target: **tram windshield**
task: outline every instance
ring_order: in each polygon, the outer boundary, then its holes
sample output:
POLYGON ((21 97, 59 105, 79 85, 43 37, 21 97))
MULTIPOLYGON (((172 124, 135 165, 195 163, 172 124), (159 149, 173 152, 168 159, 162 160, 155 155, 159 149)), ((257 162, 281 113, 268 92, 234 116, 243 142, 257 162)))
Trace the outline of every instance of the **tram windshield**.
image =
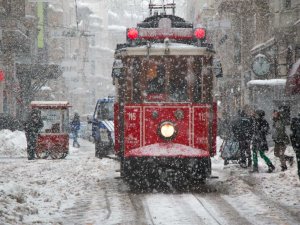
POLYGON ((183 102, 188 101, 188 92, 187 94, 188 87, 188 83, 186 79, 188 73, 187 64, 187 60, 180 60, 173 58, 157 58, 144 63, 148 64, 147 68, 145 72, 146 80, 147 81, 145 86, 146 100, 149 101, 162 101, 183 102))
POLYGON ((165 87, 166 74, 164 65, 162 64, 156 65, 158 64, 152 63, 151 63, 146 73, 147 81, 147 86, 146 90, 147 94, 161 94, 165 92, 165 87))
POLYGON ((115 103, 111 102, 101 102, 99 105, 98 103, 96 115, 96 119, 101 120, 113 120, 114 116, 113 105, 115 103))

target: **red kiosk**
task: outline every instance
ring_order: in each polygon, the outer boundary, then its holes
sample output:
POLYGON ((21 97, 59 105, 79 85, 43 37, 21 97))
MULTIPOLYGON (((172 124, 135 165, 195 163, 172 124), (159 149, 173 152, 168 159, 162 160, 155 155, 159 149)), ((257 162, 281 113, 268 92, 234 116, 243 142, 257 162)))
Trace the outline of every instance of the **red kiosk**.
POLYGON ((66 157, 69 152, 69 135, 68 131, 69 125, 69 112, 70 104, 66 101, 31 101, 31 109, 37 109, 41 111, 41 115, 43 122, 43 127, 38 136, 36 154, 37 158, 46 158, 50 155, 51 159, 61 159, 66 157))

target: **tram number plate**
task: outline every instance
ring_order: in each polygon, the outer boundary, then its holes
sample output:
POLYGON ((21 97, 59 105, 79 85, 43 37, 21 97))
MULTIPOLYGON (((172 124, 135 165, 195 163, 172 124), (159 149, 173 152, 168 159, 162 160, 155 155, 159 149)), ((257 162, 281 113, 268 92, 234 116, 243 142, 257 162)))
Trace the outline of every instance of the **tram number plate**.
POLYGON ((100 129, 100 137, 102 142, 109 142, 109 140, 108 133, 106 129, 100 129))

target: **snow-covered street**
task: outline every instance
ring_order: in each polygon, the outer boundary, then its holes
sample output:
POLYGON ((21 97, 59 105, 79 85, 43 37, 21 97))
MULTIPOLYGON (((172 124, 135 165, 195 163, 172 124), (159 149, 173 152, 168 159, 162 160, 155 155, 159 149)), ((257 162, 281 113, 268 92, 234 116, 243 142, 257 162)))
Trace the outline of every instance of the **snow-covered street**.
MULTIPOLYGON (((279 161, 275 160, 272 147, 267 154, 275 162, 276 170, 271 174, 264 172, 268 169, 263 164, 259 164, 260 174, 251 174, 248 169, 243 169, 234 163, 223 167, 223 160, 217 156, 213 160, 213 174, 220 178, 208 180, 206 184, 194 191, 171 191, 166 193, 154 190, 150 192, 142 193, 131 190, 123 180, 119 179, 118 162, 112 159, 99 159, 94 157, 94 145, 88 141, 80 140, 81 145, 79 149, 71 147, 70 155, 64 160, 40 160, 28 161, 25 152, 24 134, 17 131, 13 133, 3 129, 0 133, 0 171, 0 224, 113 224, 234 224, 238 225, 253 224, 257 225, 276 224, 300 224, 300 183, 296 175, 296 164, 283 173, 279 168, 279 161)), ((294 154, 290 146, 287 153, 294 154)))

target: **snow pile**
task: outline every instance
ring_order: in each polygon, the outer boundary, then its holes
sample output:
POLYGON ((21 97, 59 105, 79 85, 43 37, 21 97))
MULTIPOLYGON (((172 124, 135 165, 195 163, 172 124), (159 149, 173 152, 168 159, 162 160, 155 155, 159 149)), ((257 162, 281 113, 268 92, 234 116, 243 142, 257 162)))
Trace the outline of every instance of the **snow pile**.
POLYGON ((279 85, 284 86, 286 83, 286 79, 272 79, 268 80, 252 80, 247 83, 247 87, 260 86, 281 86, 279 85))
MULTIPOLYGON (((102 189, 98 186, 109 173, 115 176, 116 163, 112 163, 111 159, 104 159, 100 160, 94 157, 94 145, 79 138, 80 148, 76 148, 72 147, 72 140, 70 140, 70 154, 63 160, 42 159, 30 161, 23 158, 0 158, 0 224, 72 224, 74 223, 62 223, 68 219, 63 217, 78 204, 83 204, 89 194, 94 191, 96 195, 102 189), (86 145, 89 146, 88 150, 86 145)), ((20 139, 19 143, 23 143, 20 139)))
POLYGON ((115 25, 109 25, 108 28, 108 30, 115 31, 125 32, 127 28, 125 26, 115 25))
POLYGON ((27 193, 26 188, 18 183, 12 182, 14 181, 9 181, 8 183, 4 185, 0 185, 0 206, 1 204, 0 213, 0 223, 4 225, 4 221, 3 219, 11 224, 16 224, 17 221, 23 221, 23 216, 28 215, 38 214, 38 210, 34 205, 34 204, 29 201, 28 202, 29 198, 33 195, 36 195, 36 192, 31 192, 31 196, 27 193))
POLYGON ((4 156, 11 157, 21 157, 26 156, 26 140, 25 133, 20 131, 15 131, 13 132, 9 130, 0 130, 0 157, 6 157, 4 156))

